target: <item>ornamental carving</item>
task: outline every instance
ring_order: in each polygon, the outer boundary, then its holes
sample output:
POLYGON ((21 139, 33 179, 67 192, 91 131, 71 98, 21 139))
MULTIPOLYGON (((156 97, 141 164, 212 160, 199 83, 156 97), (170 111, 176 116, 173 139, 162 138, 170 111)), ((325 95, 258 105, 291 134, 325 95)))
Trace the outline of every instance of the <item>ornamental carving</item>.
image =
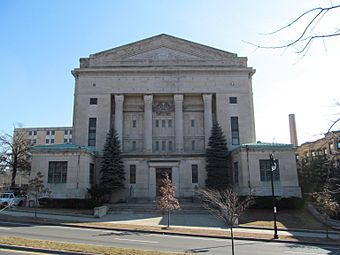
POLYGON ((167 115, 172 114, 170 113, 174 111, 174 104, 169 102, 157 102, 153 104, 153 111, 157 113, 159 115, 167 115))

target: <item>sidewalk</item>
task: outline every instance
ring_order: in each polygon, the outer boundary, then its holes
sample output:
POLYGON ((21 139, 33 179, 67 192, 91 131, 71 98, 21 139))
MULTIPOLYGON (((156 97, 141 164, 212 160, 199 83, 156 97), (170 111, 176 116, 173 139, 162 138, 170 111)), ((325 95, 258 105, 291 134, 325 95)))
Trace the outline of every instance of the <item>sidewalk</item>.
MULTIPOLYGON (((231 232, 219 221, 209 214, 175 214, 171 215, 171 228, 166 230, 167 217, 157 213, 133 214, 135 213, 109 214, 99 219, 90 215, 69 213, 57 213, 49 211, 42 212, 38 212, 38 219, 34 218, 34 211, 11 209, 0 213, 0 221, 10 220, 31 223, 54 224, 72 226, 86 228, 97 228, 117 230, 135 231, 182 235, 200 236, 222 238, 228 238, 231 232)), ((278 232, 279 238, 277 241, 325 244, 340 244, 340 232, 330 231, 328 240, 326 237, 326 232, 317 230, 284 229, 280 228, 278 232)), ((238 239, 273 241, 273 230, 269 228, 262 228, 254 226, 240 227, 234 228, 234 236, 238 239)))

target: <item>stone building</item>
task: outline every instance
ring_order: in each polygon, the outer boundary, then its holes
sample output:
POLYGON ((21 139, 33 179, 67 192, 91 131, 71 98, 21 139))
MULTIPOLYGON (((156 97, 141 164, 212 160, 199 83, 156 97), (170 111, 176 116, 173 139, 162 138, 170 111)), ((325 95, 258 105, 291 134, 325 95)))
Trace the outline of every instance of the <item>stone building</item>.
POLYGON ((297 147, 296 150, 296 156, 298 160, 310 160, 319 156, 324 156, 329 158, 330 159, 340 162, 340 130, 336 130, 338 131, 331 131, 328 133, 322 138, 315 141, 309 142, 304 143, 297 147))
POLYGON ((58 144, 63 144, 72 143, 72 127, 31 127, 29 128, 15 128, 14 133, 19 132, 25 132, 27 137, 27 138, 33 146, 37 145, 58 144))
MULTIPOLYGON (((154 199, 157 195, 164 171, 168 173, 177 189, 177 197, 192 197, 197 189, 205 186, 205 153, 213 121, 218 121, 227 139, 229 150, 233 150, 232 154, 235 178, 242 177, 240 181, 235 179, 235 185, 241 194, 248 194, 249 188, 255 185, 257 195, 266 195, 264 180, 260 179, 259 159, 268 161, 268 152, 272 152, 277 146, 261 148, 262 154, 248 149, 248 155, 254 153, 252 165, 257 166, 251 169, 244 164, 243 152, 244 144, 252 145, 256 143, 252 85, 253 68, 247 66, 247 58, 239 57, 235 54, 167 35, 163 34, 98 53, 80 59, 80 66, 72 71, 75 81, 75 89, 72 144, 62 145, 36 146, 33 151, 32 168, 45 172, 46 183, 53 192, 55 197, 87 197, 87 189, 98 180, 99 173, 100 157, 108 130, 115 127, 121 141, 126 175, 126 188, 118 198, 143 198, 154 199), (247 178, 243 177, 249 171, 258 171, 247 178)), ((280 146, 276 158, 284 157, 281 166, 286 166, 285 171, 279 173, 284 180, 279 195, 299 196, 300 192, 297 181, 296 168, 293 148, 280 146)))

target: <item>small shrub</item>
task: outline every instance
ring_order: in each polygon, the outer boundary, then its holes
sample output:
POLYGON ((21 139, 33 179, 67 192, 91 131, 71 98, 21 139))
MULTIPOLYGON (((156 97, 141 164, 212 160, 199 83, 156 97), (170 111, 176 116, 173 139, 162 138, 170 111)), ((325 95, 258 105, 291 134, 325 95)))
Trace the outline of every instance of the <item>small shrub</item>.
MULTIPOLYGON (((304 200, 302 198, 294 197, 290 197, 286 198, 276 197, 276 199, 275 203, 277 208, 282 209, 298 209, 303 208, 304 204, 304 200)), ((255 203, 249 208, 256 209, 272 209, 273 206, 272 201, 272 197, 270 196, 262 196, 264 197, 257 196, 259 197, 255 197, 255 203)))
POLYGON ((74 209, 92 209, 95 205, 91 199, 57 199, 41 198, 43 199, 39 199, 39 203, 42 207, 49 208, 55 208, 74 209))

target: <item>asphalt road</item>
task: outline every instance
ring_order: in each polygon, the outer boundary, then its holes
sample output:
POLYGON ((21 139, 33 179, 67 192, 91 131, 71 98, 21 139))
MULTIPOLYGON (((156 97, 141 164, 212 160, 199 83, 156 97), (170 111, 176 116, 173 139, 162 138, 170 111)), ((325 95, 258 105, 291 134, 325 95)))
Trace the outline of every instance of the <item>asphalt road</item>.
MULTIPOLYGON (((183 252, 199 254, 212 254, 216 255, 223 254, 231 254, 231 241, 228 239, 204 238, 197 237, 175 236, 152 234, 91 229, 85 229, 70 227, 25 224, 0 221, 0 236, 16 236, 33 239, 47 240, 72 243, 77 243, 109 246, 151 250, 178 252, 183 252)), ((315 245, 306 245, 271 242, 245 241, 236 240, 235 245, 236 254, 241 255, 245 254, 264 255, 268 254, 305 255, 327 254, 340 255, 340 247, 315 245)))

